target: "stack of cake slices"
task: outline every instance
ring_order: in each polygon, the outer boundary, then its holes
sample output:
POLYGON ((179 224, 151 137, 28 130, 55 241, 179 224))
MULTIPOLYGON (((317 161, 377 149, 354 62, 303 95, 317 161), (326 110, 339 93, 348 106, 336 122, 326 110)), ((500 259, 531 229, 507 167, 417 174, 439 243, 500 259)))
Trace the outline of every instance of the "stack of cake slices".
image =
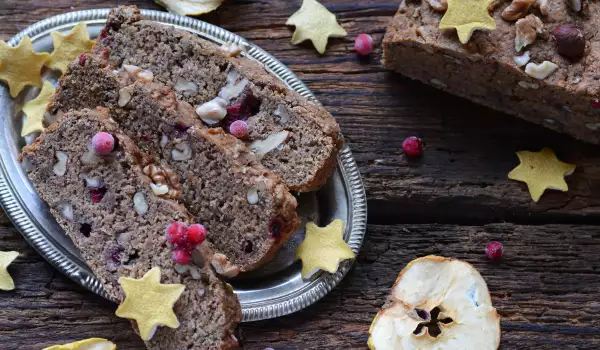
POLYGON ((338 124, 324 108, 289 90, 257 63, 239 56, 241 49, 233 44, 218 46, 186 32, 142 19, 136 6, 123 6, 112 10, 93 53, 82 55, 72 62, 67 73, 61 78, 56 94, 48 108, 51 124, 34 143, 23 150, 20 159, 27 159, 29 177, 61 226, 70 237, 112 298, 122 302, 125 296, 117 280, 123 276, 140 278, 153 267, 160 267, 163 283, 179 283, 187 287, 173 309, 181 324, 177 330, 161 326, 146 344, 152 349, 229 349, 239 346, 234 331, 241 317, 240 303, 223 280, 257 268, 269 261, 298 228, 297 202, 290 192, 307 192, 319 189, 333 173, 341 144, 338 124), (179 222, 186 224, 199 223, 206 227, 207 239, 185 257, 178 257, 165 234, 166 227, 179 222), (108 154, 99 154, 91 141, 98 133, 112 136, 114 146, 108 154), (243 120, 244 132, 233 132, 232 124, 243 120))

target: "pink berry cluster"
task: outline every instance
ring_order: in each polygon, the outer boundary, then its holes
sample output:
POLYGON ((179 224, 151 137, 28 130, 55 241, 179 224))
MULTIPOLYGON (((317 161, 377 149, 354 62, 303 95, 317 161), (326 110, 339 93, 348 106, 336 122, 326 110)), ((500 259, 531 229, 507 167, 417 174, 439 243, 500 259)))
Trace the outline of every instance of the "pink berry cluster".
POLYGON ((166 229, 166 235, 168 242, 173 245, 173 251, 172 258, 174 262, 180 265, 184 265, 188 264, 191 258, 192 252, 197 246, 203 243, 206 238, 206 230, 204 226, 199 224, 193 224, 189 226, 182 222, 173 222, 166 229))

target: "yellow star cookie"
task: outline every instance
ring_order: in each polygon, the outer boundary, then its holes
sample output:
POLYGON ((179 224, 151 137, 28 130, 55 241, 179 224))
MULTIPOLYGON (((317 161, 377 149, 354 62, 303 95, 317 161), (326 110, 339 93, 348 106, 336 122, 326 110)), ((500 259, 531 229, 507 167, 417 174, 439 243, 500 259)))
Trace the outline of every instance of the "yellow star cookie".
POLYGON ((466 44, 469 40, 473 32, 477 29, 487 29, 492 30, 496 28, 496 24, 494 20, 489 14, 488 6, 495 0, 448 0, 448 8, 440 22, 439 29, 447 29, 456 28, 459 39, 462 44, 466 44))
POLYGON ((159 267, 154 267, 149 271, 140 279, 136 279, 124 277, 119 278, 119 282, 126 296, 126 298, 116 311, 118 317, 126 318, 135 320, 138 326, 142 339, 146 341, 151 339, 157 327, 163 325, 172 328, 179 328, 179 322, 175 314, 172 309, 175 303, 184 291, 185 286, 180 284, 160 284, 161 273, 159 267))
POLYGON ((154 0, 157 4, 166 8, 170 12, 185 16, 188 15, 194 16, 204 14, 212 11, 218 8, 222 4, 223 0, 154 0))
POLYGON ((22 129, 21 136, 23 137, 31 133, 43 130, 43 120, 47 105, 50 103, 51 98, 55 91, 54 87, 50 82, 46 81, 43 86, 38 96, 34 99, 26 103, 23 107, 23 111, 27 117, 22 129))
POLYGON ((0 290, 4 290, 7 291, 12 290, 15 288, 13 280, 6 268, 18 257, 19 253, 14 251, 4 252, 0 251, 0 290))
POLYGON ((84 340, 62 345, 56 345, 42 349, 45 350, 116 350, 117 348, 115 344, 105 339, 99 338, 90 338, 84 340))
POLYGON ((69 63, 82 53, 90 51, 95 44, 95 40, 89 40, 87 25, 83 22, 79 22, 69 33, 64 35, 58 32, 52 32, 53 43, 54 49, 50 56, 49 60, 47 61, 46 66, 52 69, 58 70, 63 73, 66 72, 69 63))
POLYGON ((30 38, 26 36, 19 42, 18 47, 13 47, 0 40, 0 79, 8 84, 10 91, 10 95, 14 98, 22 91, 25 86, 42 86, 41 71, 42 68, 49 57, 49 53, 36 53, 33 48, 30 38))
POLYGON ((317 50, 321 55, 325 52, 329 36, 340 37, 346 36, 347 32, 337 23, 335 15, 327 10, 324 6, 315 0, 303 0, 302 7, 287 20, 286 25, 294 25, 296 28, 292 38, 292 44, 296 45, 306 40, 311 40, 317 50))
POLYGON ((343 235, 344 223, 338 219, 332 222, 327 226, 323 228, 316 226, 313 222, 306 223, 306 235, 304 240, 296 249, 295 255, 297 259, 302 260, 302 278, 309 279, 320 270, 324 270, 334 274, 337 270, 340 262, 346 259, 351 259, 355 258, 355 254, 344 240, 343 235))
POLYGON ((508 178, 512 180, 521 181, 527 184, 532 199, 537 202, 546 189, 553 189, 563 191, 568 191, 568 186, 563 177, 572 174, 576 167, 575 165, 562 162, 558 160, 554 152, 548 148, 544 148, 539 152, 519 151, 517 154, 521 164, 515 168, 508 174, 508 178))

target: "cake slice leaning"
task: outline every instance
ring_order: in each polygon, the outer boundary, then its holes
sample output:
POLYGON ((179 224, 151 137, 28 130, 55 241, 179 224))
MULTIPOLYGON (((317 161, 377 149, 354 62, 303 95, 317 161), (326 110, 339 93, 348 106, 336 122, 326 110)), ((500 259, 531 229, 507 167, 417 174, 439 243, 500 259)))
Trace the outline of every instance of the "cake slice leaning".
POLYGON ((167 187, 155 188, 160 195, 180 200, 201 223, 206 226, 209 240, 221 255, 213 262, 218 272, 228 277, 233 277, 238 273, 255 269, 270 260, 295 231, 300 223, 296 211, 297 202, 278 176, 261 165, 254 154, 241 141, 217 128, 209 129, 197 118, 193 106, 177 99, 172 89, 160 84, 139 79, 135 82, 127 72, 115 72, 101 59, 93 55, 87 55, 84 64, 79 59, 70 64, 68 73, 61 80, 50 110, 59 111, 84 108, 99 104, 111 109, 111 116, 121 128, 155 164, 145 168, 146 173, 162 181, 166 174, 174 174, 167 187), (103 82, 95 86, 94 81, 103 82))
POLYGON ((173 248, 165 237, 165 228, 174 222, 193 223, 193 218, 185 208, 173 201, 156 196, 151 189, 152 181, 143 174, 140 164, 145 164, 144 157, 128 137, 124 136, 115 122, 109 119, 106 110, 84 110, 68 113, 50 127, 32 144, 25 147, 20 157, 28 159, 28 176, 60 225, 80 251, 81 255, 101 282, 111 298, 119 302, 123 301, 124 293, 118 281, 119 277, 140 278, 152 268, 160 267, 162 284, 184 284, 185 290, 174 306, 174 311, 180 323, 178 328, 159 327, 147 344, 149 349, 173 350, 188 349, 230 349, 238 346, 234 333, 242 315, 239 302, 229 286, 218 278, 210 263, 213 254, 209 242, 204 242, 194 253, 194 262, 184 266, 176 265, 172 259, 173 248), (91 139, 99 132, 111 133, 115 140, 114 150, 109 155, 99 156, 89 147, 91 139))
POLYGON ((261 64, 244 57, 238 57, 239 48, 228 44, 222 48, 196 35, 151 21, 142 20, 139 10, 134 6, 122 6, 112 10, 105 28, 101 33, 94 52, 106 59, 114 69, 142 69, 151 72, 155 80, 175 90, 178 98, 187 102, 197 109, 200 117, 211 127, 221 127, 228 133, 233 121, 242 120, 248 124, 248 135, 242 139, 257 155, 264 166, 280 175, 291 191, 308 192, 320 188, 332 174, 336 164, 336 156, 341 145, 340 130, 334 118, 324 108, 289 89, 265 70, 261 64), (217 118, 205 113, 216 105, 220 105, 221 111, 217 118))

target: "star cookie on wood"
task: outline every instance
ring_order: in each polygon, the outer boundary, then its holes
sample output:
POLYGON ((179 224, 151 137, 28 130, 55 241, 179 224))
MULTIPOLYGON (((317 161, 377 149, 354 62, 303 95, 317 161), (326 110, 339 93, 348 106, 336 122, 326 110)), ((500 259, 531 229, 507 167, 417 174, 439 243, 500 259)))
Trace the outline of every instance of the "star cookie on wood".
POLYGON ((327 43, 330 36, 337 37, 347 36, 347 32, 337 23, 336 16, 327 10, 328 9, 315 0, 304 0, 300 9, 287 20, 286 25, 294 25, 296 28, 292 38, 292 44, 296 45, 306 40, 311 40, 313 44, 319 53, 323 54, 326 50, 327 43))
POLYGON ((90 51, 95 44, 95 40, 90 40, 88 33, 87 26, 84 22, 80 22, 67 34, 62 34, 58 32, 52 32, 53 43, 54 49, 46 63, 47 67, 60 71, 61 73, 65 73, 69 63, 82 53, 90 51))
POLYGON ((325 227, 321 228, 310 222, 306 224, 306 235, 304 241, 297 247, 295 252, 296 258, 302 260, 302 277, 308 279, 321 269, 332 273, 336 272, 341 261, 355 258, 355 254, 344 240, 343 235, 344 224, 338 218, 325 227))
POLYGON ((99 338, 92 338, 84 340, 62 345, 56 345, 42 349, 45 350, 116 350, 117 348, 115 344, 105 339, 99 338))
POLYGON ((34 99, 26 103, 23 107, 23 111, 27 117, 22 129, 21 136, 23 137, 34 132, 41 131, 43 130, 43 120, 47 105, 50 103, 53 93, 54 95, 55 90, 53 86, 50 82, 46 81, 43 85, 39 95, 34 99))
POLYGON ((14 282, 7 270, 7 267, 18 257, 19 253, 14 251, 4 252, 0 251, 0 290, 10 291, 15 288, 14 282))
POLYGON ((459 39, 462 44, 466 44, 469 40, 473 32, 477 29, 487 29, 492 30, 496 28, 496 23, 489 13, 488 6, 495 0, 448 0, 448 8, 440 22, 439 29, 447 29, 456 28, 459 39))
POLYGON ((563 177, 573 173, 576 167, 575 165, 562 162, 558 160, 554 152, 548 148, 544 148, 539 152, 521 151, 517 152, 521 164, 511 171, 508 175, 508 179, 524 182, 527 184, 532 199, 537 202, 546 189, 552 189, 559 190, 564 192, 568 191, 568 186, 563 177))
POLYGON ((41 71, 42 68, 50 56, 48 53, 36 53, 33 48, 30 38, 25 36, 15 48, 0 40, 0 80, 6 82, 9 87, 11 97, 15 97, 27 86, 42 86, 41 71))
POLYGON ((136 279, 125 277, 119 278, 119 282, 126 296, 124 300, 116 311, 116 315, 123 318, 132 319, 136 321, 140 334, 141 338, 146 341, 151 339, 155 331, 158 326, 166 326, 172 328, 179 328, 179 322, 175 314, 172 309, 174 305, 184 291, 185 286, 180 284, 160 284, 161 275, 160 268, 154 267, 149 271, 140 279, 136 279))

